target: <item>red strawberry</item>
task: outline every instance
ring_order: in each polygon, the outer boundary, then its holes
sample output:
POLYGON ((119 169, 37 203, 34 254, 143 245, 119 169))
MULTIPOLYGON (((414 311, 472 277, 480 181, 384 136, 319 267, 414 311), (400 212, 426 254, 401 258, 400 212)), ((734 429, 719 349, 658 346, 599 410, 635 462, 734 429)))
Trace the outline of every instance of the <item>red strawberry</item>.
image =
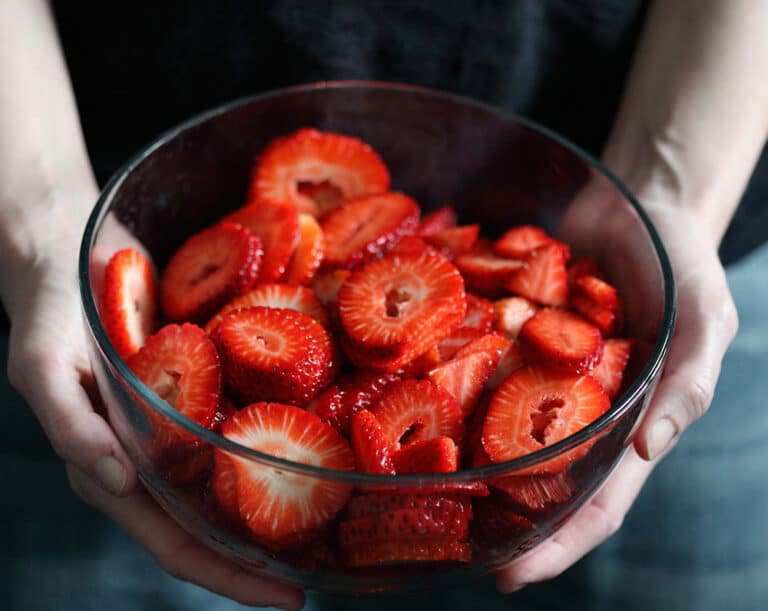
POLYGON ((494 252, 500 256, 510 258, 518 259, 523 258, 531 251, 539 247, 549 243, 553 240, 544 230, 537 226, 529 225, 521 225, 508 230, 500 239, 495 242, 493 246, 494 252))
POLYGON ((421 378, 425 376, 428 371, 442 363, 443 359, 441 358, 440 351, 437 345, 415 359, 402 370, 402 378, 421 378))
POLYGON ((484 333, 490 332, 492 328, 495 316, 494 304, 488 300, 469 293, 466 294, 467 308, 467 312, 465 317, 459 328, 469 328, 476 329, 484 333))
POLYGON ((470 252, 477 240, 480 228, 479 225, 466 225, 442 230, 424 237, 424 240, 446 256, 453 258, 470 252))
POLYGON ((514 343, 510 343, 508 347, 503 351, 496 368, 486 381, 485 389, 492 391, 497 389, 506 379, 512 372, 524 366, 524 362, 518 345, 514 343))
POLYGON ((302 285, 309 283, 319 268, 325 252, 325 239, 320 225, 312 215, 300 213, 298 217, 299 237, 297 246, 286 267, 285 275, 282 279, 283 283, 302 285))
MULTIPOLYGON (((246 458, 227 454, 235 469, 238 508, 242 520, 256 538, 273 542, 288 541, 326 525, 345 504, 350 492, 350 486, 278 469, 246 458)), ((227 420, 222 427, 222 435, 232 442, 291 461, 334 470, 351 471, 354 467, 354 458, 347 441, 331 427, 303 409, 274 403, 256 403, 246 407, 227 420)))
POLYGON ((193 482, 203 474, 211 466, 212 458, 212 449, 210 445, 198 440, 198 441, 178 443, 173 444, 164 449, 155 462, 155 466, 161 474, 164 479, 176 485, 184 486, 193 482))
MULTIPOLYGON (((589 376, 580 376, 539 367, 526 367, 513 372, 496 392, 491 400, 483 429, 482 444, 492 462, 502 462, 526 455, 551 445, 579 431, 605 413, 610 406, 610 402, 599 383, 589 376)), ((530 469, 532 473, 555 473, 561 470, 590 447, 590 441, 567 453, 530 469)))
POLYGON ((394 455, 394 469, 397 474, 413 474, 446 473, 455 472, 458 467, 458 448, 452 438, 444 436, 420 441, 405 445, 394 455))
POLYGON ((603 336, 611 336, 617 331, 619 324, 617 318, 617 312, 601 306, 582 294, 578 293, 574 293, 571 297, 570 302, 572 308, 599 329, 603 336))
POLYGON ((262 259, 262 245, 260 239, 246 228, 228 223, 221 223, 192 236, 175 252, 162 274, 160 288, 162 309, 168 319, 177 322, 189 321, 202 324, 221 306, 234 297, 248 290, 256 280, 262 259))
POLYGON ((615 288, 603 280, 593 275, 584 274, 576 279, 574 290, 583 295, 601 307, 611 310, 616 310, 618 307, 618 296, 615 288))
POLYGON ((457 222, 457 216, 455 211, 449 206, 445 206, 426 214, 422 219, 418 231, 418 235, 422 237, 428 236, 436 233, 456 226, 457 222))
POLYGON ((462 419, 469 418, 482 392, 486 381, 495 366, 486 353, 481 351, 472 353, 460 358, 455 358, 436 367, 427 373, 427 379, 454 398, 459 404, 462 419))
POLYGON ((630 339, 609 339, 605 341, 602 358, 590 373, 599 382, 610 399, 615 399, 622 385, 623 376, 634 347, 634 341, 630 339))
POLYGON ((550 243, 532 251, 526 256, 523 267, 511 276, 506 283, 506 289, 515 294, 525 297, 543 305, 562 306, 566 305, 568 300, 568 290, 566 270, 566 254, 561 246, 556 243, 550 243))
POLYGON ((473 536, 481 545, 502 550, 506 554, 516 546, 522 546, 524 537, 530 536, 535 527, 534 523, 529 519, 516 511, 499 503, 494 500, 494 502, 485 502, 478 504, 476 518, 473 522, 473 536))
POLYGON ((328 132, 323 133, 311 128, 304 128, 288 136, 277 139, 262 153, 254 172, 251 185, 251 199, 256 201, 287 202, 299 210, 317 216, 323 215, 347 200, 367 195, 387 192, 389 185, 389 172, 379 156, 371 147, 360 140, 349 136, 328 132))
POLYGON ((506 476, 492 479, 489 483, 492 487, 502 491, 513 502, 528 511, 540 511, 548 509, 551 505, 555 505, 567 502, 577 489, 565 473, 561 472, 552 475, 506 476))
POLYGON ((226 216, 224 221, 240 224, 250 230, 260 238, 263 245, 264 253, 259 278, 259 282, 273 282, 281 279, 299 241, 299 222, 297 210, 291 205, 276 203, 256 202, 247 205, 226 216))
POLYGON ((329 306, 337 301, 337 295, 340 288, 351 272, 348 270, 337 269, 317 274, 313 279, 311 287, 320 301, 325 306, 329 306))
POLYGON ((571 262, 567 267, 567 276, 569 288, 575 286, 576 280, 583 275, 589 275, 594 276, 600 279, 604 279, 602 273, 596 261, 589 257, 583 257, 571 262))
POLYGON ((294 310, 253 307, 241 310, 234 310, 226 314, 214 332, 213 338, 222 356, 224 376, 227 384, 242 401, 259 401, 266 400, 292 402, 301 405, 311 398, 327 383, 329 375, 329 352, 330 340, 322 326, 315 320, 294 310), (318 341, 318 337, 324 338, 325 345, 318 341))
POLYGON ((228 455, 217 449, 213 453, 213 469, 210 484, 212 495, 225 518, 235 524, 240 523, 240 511, 237 492, 237 474, 234 464, 228 455))
POLYGON ((459 443, 464 431, 460 407, 453 397, 430 382, 423 380, 403 380, 390 385, 376 404, 370 410, 380 422, 392 446, 398 449, 402 445, 446 435, 459 443))
POLYGON ((104 281, 101 299, 101 317, 106 332, 118 354, 125 359, 144 345, 146 337, 154 331, 157 315, 156 309, 155 284, 151 264, 141 253, 133 249, 123 249, 112 255, 105 269, 104 281))
POLYGON ((496 367, 501 357, 508 348, 511 343, 509 339, 502 335, 493 332, 481 336, 471 341, 456 352, 455 357, 457 360, 476 353, 481 353, 485 355, 492 368, 496 367))
POLYGON ((436 250, 423 239, 415 235, 404 235, 398 242, 389 252, 390 256, 394 255, 407 256, 417 256, 427 252, 434 254, 439 254, 436 250))
POLYGON ((513 339, 517 338, 520 330, 525 322, 535 314, 538 308, 533 302, 523 297, 508 297, 494 302, 493 305, 495 314, 494 325, 497 330, 509 337, 513 339))
POLYGON ((469 467, 485 466, 485 464, 490 464, 490 460, 481 464, 477 463, 476 456, 480 453, 485 454, 481 441, 482 435, 482 430, 490 401, 490 395, 486 394, 477 402, 474 410, 468 423, 461 452, 461 459, 464 464, 469 467))
POLYGON ((371 545, 365 545, 346 550, 346 563, 350 568, 376 566, 382 566, 418 562, 431 562, 444 561, 471 562, 471 548, 470 544, 450 539, 429 539, 424 540, 404 542, 398 541, 383 542, 371 545))
POLYGON ((394 192, 363 197, 351 201, 326 216, 321 224, 326 241, 326 250, 322 266, 327 269, 338 268, 351 268, 370 260, 389 250, 402 236, 414 232, 418 223, 419 211, 416 202, 404 194, 394 192))
POLYGON ((212 333, 227 313, 235 310, 258 306, 280 309, 288 309, 303 313, 315 319, 322 325, 327 327, 329 322, 327 313, 311 289, 299 286, 293 286, 282 284, 259 284, 256 288, 230 301, 215 314, 208 322, 205 327, 206 332, 212 333))
MULTIPOLYGON (((202 329, 190 324, 166 325, 155 334, 147 338, 145 345, 128 359, 127 364, 137 377, 159 397, 189 419, 207 428, 215 417, 221 394, 221 369, 216 348, 202 329)), ((179 427, 150 407, 144 410, 154 430, 153 446, 161 451, 177 443, 192 442, 196 440, 194 434, 179 427)))
POLYGON ((486 297, 495 298, 503 294, 511 277, 523 268, 523 262, 518 260, 501 258, 491 254, 466 254, 456 258, 454 262, 461 273, 466 284, 467 290, 474 292, 486 297))
POLYGON ((353 521, 357 519, 391 513, 400 510, 410 510, 425 514, 433 514, 442 509, 447 509, 452 512, 465 514, 468 520, 472 518, 472 504, 469 499, 462 496, 454 496, 413 493, 402 494, 380 493, 366 493, 351 497, 345 509, 345 516, 347 521, 353 521))
POLYGON ((373 414, 367 410, 361 409, 353 414, 350 419, 350 439, 355 458, 355 462, 357 470, 364 473, 395 475, 395 469, 393 465, 392 447, 381 425, 373 414))
POLYGON ((559 368, 575 373, 585 373, 601 358, 603 347, 603 340, 599 329, 581 317, 566 310, 555 308, 545 308, 540 310, 522 326, 519 336, 520 346, 526 362, 559 368))
POLYGON ((437 345, 438 354, 441 361, 446 361, 452 358, 456 353, 459 350, 470 342, 484 335, 482 331, 478 329, 472 328, 459 327, 448 336, 439 342, 437 345))

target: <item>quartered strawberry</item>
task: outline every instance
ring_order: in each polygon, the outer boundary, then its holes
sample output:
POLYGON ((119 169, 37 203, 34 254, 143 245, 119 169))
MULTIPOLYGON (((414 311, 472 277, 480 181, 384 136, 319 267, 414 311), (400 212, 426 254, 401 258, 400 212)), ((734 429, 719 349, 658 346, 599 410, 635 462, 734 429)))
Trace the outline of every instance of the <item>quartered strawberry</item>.
POLYGON ((608 309, 601 306, 582 294, 578 293, 571 294, 570 303, 571 307, 599 329, 603 336, 611 336, 618 330, 619 324, 617 311, 608 309))
POLYGON ((226 302, 249 289, 259 274, 262 257, 262 244, 259 238, 246 228, 229 223, 221 223, 192 236, 176 251, 162 273, 160 285, 161 305, 165 315, 170 321, 203 323, 226 302))
POLYGON ((230 389, 243 401, 279 401, 301 405, 310 399, 329 381, 329 353, 330 339, 322 326, 315 320, 304 314, 286 309, 276 309, 259 306, 240 310, 234 310, 226 314, 212 335, 221 355, 225 381, 230 389), (324 338, 322 343, 318 338, 324 338))
POLYGON ((624 373, 632 353, 635 342, 631 339, 609 339, 605 341, 602 358, 589 374, 599 382, 610 399, 614 399, 618 394, 622 385, 624 373))
POLYGON ((576 492, 576 487, 565 472, 549 475, 505 476, 490 480, 488 485, 503 492, 510 501, 527 511, 540 511, 545 510, 552 506, 566 502, 576 492))
POLYGON ((147 336, 153 332, 156 324, 157 310, 154 279, 151 264, 141 253, 133 249, 123 249, 115 253, 106 265, 100 305, 102 322, 105 330, 115 349, 122 358, 126 358, 142 347, 147 336))
POLYGON ((495 365, 484 352, 475 352, 462 357, 456 357, 434 368, 427 373, 426 377, 438 387, 446 392, 456 400, 461 410, 461 419, 470 418, 476 403, 483 391, 486 380, 492 372, 495 365))
POLYGON ((513 293, 527 298, 542 305, 563 306, 568 303, 568 288, 566 270, 566 253, 559 243, 549 243, 528 253, 524 260, 524 265, 515 273, 511 275, 505 285, 506 289, 513 293))
POLYGON ((572 290, 583 295, 598 305, 609 310, 614 310, 618 308, 618 296, 615 288, 603 280, 593 275, 585 274, 578 277, 575 281, 575 285, 572 290))
POLYGON ((447 257, 452 258, 471 252, 478 238, 480 228, 479 225, 463 225, 465 226, 454 227, 442 230, 424 237, 425 241, 447 257))
POLYGON ((277 139, 263 152, 253 173, 250 196, 252 200, 285 203, 289 203, 300 211, 321 217, 347 200, 367 195, 382 193, 388 191, 390 178, 388 170, 379 156, 369 145, 354 137, 330 132, 322 132, 309 128, 303 128, 288 136, 277 139))
POLYGON ((447 509, 452 512, 464 513, 468 519, 472 519, 472 502, 463 496, 415 493, 411 492, 406 494, 376 493, 368 493, 352 496, 346 506, 344 514, 347 521, 387 514, 400 510, 410 510, 420 513, 433 514, 438 511, 447 509))
POLYGON ((600 268, 595 260, 590 257, 582 257, 569 263, 567 267, 567 277, 569 287, 574 287, 577 279, 584 275, 590 275, 600 279, 604 279, 600 268))
POLYGON ((419 236, 423 237, 431 235, 444 230, 457 226, 457 216, 455 211, 449 206, 444 206, 425 215, 422 219, 417 232, 419 236))
POLYGON ((339 289, 351 272, 345 269, 338 269, 319 273, 312 279, 311 287, 322 304, 325 306, 336 303, 339 289))
POLYGON ((509 258, 518 259, 524 258, 529 252, 539 247, 549 243, 553 240, 544 230, 537 226, 529 225, 522 225, 513 228, 504 233, 500 239, 495 242, 493 246, 494 252, 500 256, 509 258))
POLYGON ((525 365, 519 346, 512 341, 503 352, 495 369, 485 382, 485 389, 491 391, 497 389, 512 372, 520 368, 525 365))
MULTIPOLYGON (((610 406, 610 401, 600 385, 591 377, 559 372, 549 368, 533 367, 524 367, 512 373, 496 392, 491 400, 483 429, 482 444, 492 462, 502 462, 526 455, 551 445, 579 431, 605 413, 610 406)), ((531 469, 531 473, 555 473, 561 470, 590 447, 589 442, 531 469)))
MULTIPOLYGON (((190 324, 179 325, 169 324, 160 329, 157 333, 147 338, 144 347, 127 359, 127 364, 137 377, 159 397, 189 419, 204 427, 209 427, 216 414, 222 390, 222 378, 219 357, 212 341, 202 329, 190 324)), ((196 441, 194 434, 179 427, 150 407, 143 410, 154 427, 153 446, 162 450, 179 443, 196 441)))
POLYGON ((394 455, 394 471, 398 474, 413 474, 446 473, 455 472, 458 467, 458 447, 452 438, 445 436, 440 436, 435 438, 418 441, 404 446, 394 455))
POLYGON ((281 203, 255 202, 247 205, 226 216, 223 220, 244 226, 260 238, 264 251, 259 278, 259 282, 274 282, 283 278, 286 268, 297 246, 300 234, 298 213, 294 207, 288 204, 281 203))
POLYGON ((524 324, 518 336, 523 356, 528 363, 554 367, 576 373, 588 372, 601 358, 603 349, 603 339, 599 329, 583 318, 566 310, 557 308, 542 308, 524 324))
POLYGON ((472 554, 470 544, 452 539, 441 538, 406 542, 396 541, 383 542, 371 545, 364 545, 345 550, 346 565, 351 568, 404 564, 418 562, 427 562, 450 561, 467 563, 471 561, 472 554))
POLYGON ((358 198, 333 211, 323 219, 322 228, 326 241, 326 249, 323 261, 324 269, 343 268, 352 268, 375 258, 390 249, 403 236, 414 232, 418 224, 419 210, 415 201, 402 193, 393 192, 358 198))
POLYGON ((325 239, 321 228, 317 220, 311 214, 300 213, 298 217, 299 237, 297 246, 287 265, 282 281, 287 284, 303 285, 310 282, 319 268, 325 252, 325 239))
POLYGON ((530 300, 523 297, 510 297, 498 300, 493 303, 494 311, 494 327, 500 332, 513 339, 517 338, 518 334, 524 323, 536 313, 538 306, 530 300))
POLYGON ((398 449, 403 445, 444 435, 451 437, 456 443, 460 443, 464 430, 461 411, 457 402, 450 394, 438 388, 427 380, 405 380, 390 384, 379 400, 370 410, 380 422, 392 446, 398 449))
POLYGON ((519 260, 502 258, 491 254, 479 254, 473 253, 460 256, 455 259, 454 263, 461 273, 466 284, 468 290, 488 298, 496 298, 504 294, 507 284, 513 275, 523 268, 524 264, 519 260))
MULTIPOLYGON (((269 541, 274 548, 280 541, 288 544, 304 533, 312 532, 328 523, 345 504, 350 492, 350 486, 313 477, 285 471, 231 454, 225 454, 235 468, 237 500, 240 517, 257 539, 269 541)), ((252 449, 294 462, 335 470, 350 471, 354 469, 354 457, 347 441, 337 432, 314 415, 296 407, 274 403, 256 403, 246 407, 227 420, 222 427, 222 435, 231 441, 252 449)), ((216 449, 217 455, 223 451, 216 449)))
POLYGON ((393 462, 393 448, 381 425, 373 414, 367 410, 362 409, 355 412, 350 418, 349 433, 352 448, 354 453, 356 468, 359 472, 376 474, 395 475, 395 468, 393 462))
POLYGON ((257 306, 281 309, 288 309, 303 313, 318 321, 322 325, 327 327, 329 323, 327 312, 311 289, 305 287, 267 283, 258 285, 248 292, 235 298, 222 307, 208 322, 205 327, 206 332, 212 333, 226 314, 234 310, 257 306))
POLYGON ((495 308, 493 303, 488 300, 470 293, 466 293, 467 309, 467 313, 459 328, 469 328, 476 329, 484 333, 491 331, 495 317, 495 308))

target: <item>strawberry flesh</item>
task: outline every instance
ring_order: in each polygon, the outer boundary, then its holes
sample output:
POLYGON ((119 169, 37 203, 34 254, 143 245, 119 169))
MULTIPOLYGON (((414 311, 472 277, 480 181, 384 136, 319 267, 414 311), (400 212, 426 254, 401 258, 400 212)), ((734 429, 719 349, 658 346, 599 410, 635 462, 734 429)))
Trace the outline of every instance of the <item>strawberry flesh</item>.
POLYGON ((471 328, 486 333, 492 330, 495 317, 495 306, 491 301, 470 293, 466 293, 467 309, 467 313, 459 328, 471 328))
POLYGON ((418 229, 418 235, 424 237, 432 235, 441 231, 455 227, 457 224, 457 216, 455 211, 449 206, 444 206, 425 215, 422 219, 418 229))
POLYGON ((355 458, 356 467, 359 472, 387 475, 395 475, 395 469, 392 456, 393 449, 381 425, 373 414, 367 410, 361 409, 353 414, 350 419, 349 430, 350 439, 355 458))
POLYGON ((560 245, 555 243, 549 243, 528 253, 520 270, 511 275, 505 286, 507 290, 514 294, 525 297, 542 305, 565 306, 568 301, 568 289, 566 269, 566 253, 560 245))
POLYGON ((531 251, 541 246, 548 244, 552 239, 544 230, 537 226, 529 225, 521 225, 513 228, 504 233, 502 237, 494 243, 493 248, 495 253, 502 257, 517 259, 523 258, 531 251))
POLYGON ((300 213, 298 217, 299 237, 297 246, 287 264, 285 274, 282 280, 285 284, 304 285, 310 282, 321 265, 325 250, 325 237, 319 224, 313 216, 305 213, 300 213))
POLYGON ((455 472, 458 467, 458 447, 451 437, 440 436, 435 438, 419 441, 404 446, 394 455, 394 471, 398 474, 415 474, 446 473, 455 472))
POLYGON ((599 382, 610 399, 614 399, 618 395, 622 385, 624 374, 635 344, 632 339, 609 339, 605 341, 602 359, 592 370, 590 375, 599 382))
POLYGON ((528 299, 519 297, 510 297, 498 300, 493 303, 494 311, 494 327, 500 332, 513 339, 517 337, 524 323, 534 315, 538 309, 537 305, 528 299))
POLYGON ((492 299, 497 298, 504 294, 510 279, 524 267, 524 263, 519 260, 502 258, 493 254, 472 253, 456 257, 454 262, 461 273, 466 284, 467 290, 492 299))
POLYGON ((469 253, 472 249, 478 238, 480 228, 479 225, 466 225, 442 230, 424 237, 425 241, 447 257, 452 258, 469 253))

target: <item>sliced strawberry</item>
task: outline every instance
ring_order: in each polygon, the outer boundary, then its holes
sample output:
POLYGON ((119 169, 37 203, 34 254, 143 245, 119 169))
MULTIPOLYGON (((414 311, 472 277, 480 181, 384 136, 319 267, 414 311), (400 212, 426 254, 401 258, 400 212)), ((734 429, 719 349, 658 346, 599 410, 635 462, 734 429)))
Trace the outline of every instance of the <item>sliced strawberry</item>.
POLYGON ((367 195, 386 192, 389 187, 389 171, 379 156, 369 145, 354 137, 328 132, 323 133, 311 128, 303 128, 288 136, 277 139, 262 153, 254 172, 251 185, 251 198, 256 201, 287 202, 299 210, 320 217, 347 200, 367 195))
POLYGON ((455 358, 458 359, 477 353, 481 353, 485 355, 492 369, 496 367, 501 357, 508 348, 511 343, 509 339, 498 333, 493 332, 482 335, 468 343, 456 352, 455 358))
POLYGON ((383 542, 371 545, 365 545, 346 550, 346 565, 350 568, 393 565, 420 562, 427 562, 450 561, 467 563, 471 561, 471 548, 470 544, 450 539, 434 539, 430 540, 404 542, 400 541, 383 542))
MULTIPOLYGON (((272 542, 289 541, 305 533, 311 532, 327 524, 345 504, 350 492, 349 486, 315 477, 280 470, 249 459, 227 454, 236 471, 237 502, 242 520, 256 538, 272 542)), ((351 471, 354 467, 354 457, 347 441, 331 427, 303 409, 275 403, 256 403, 246 407, 227 420, 222 427, 223 436, 246 447, 294 462, 334 470, 351 471)))
POLYGON ((512 342, 503 352, 499 361, 495 369, 486 381, 485 389, 491 391, 496 390, 506 379, 512 372, 522 367, 525 363, 522 357, 520 349, 517 344, 512 342))
POLYGON ((525 297, 543 305, 562 306, 566 305, 568 301, 568 290, 566 270, 566 254, 559 244, 549 243, 530 252, 524 260, 524 266, 510 277, 505 288, 515 294, 525 297))
POLYGON ((317 274, 313 279, 311 287, 320 301, 325 307, 336 302, 339 289, 351 272, 348 270, 337 269, 317 274))
POLYGON ((118 354, 125 359, 144 345, 146 337, 154 331, 157 317, 157 308, 155 292, 155 283, 150 262, 139 252, 133 249, 123 249, 113 254, 105 268, 103 288, 101 298, 101 316, 105 331, 118 354))
POLYGON ((580 293, 601 307, 611 310, 616 310, 618 307, 618 296, 615 288, 603 280, 593 275, 584 274, 576 279, 574 290, 580 293))
MULTIPOLYGON (((463 464, 469 467, 484 466, 480 464, 475 464, 475 457, 480 452, 484 453, 481 440, 483 426, 487 412, 491 397, 489 394, 484 394, 477 402, 471 417, 468 422, 461 452, 461 459, 463 464)), ((491 464, 489 460, 487 464, 491 464)))
POLYGON ((456 258, 454 262, 464 279, 468 290, 489 298, 497 298, 503 294, 511 277, 523 268, 523 262, 518 260, 501 258, 492 254, 466 254, 456 258))
POLYGON ((582 294, 578 293, 573 293, 570 299, 570 304, 573 309, 598 328, 603 336, 611 336, 616 332, 619 324, 617 318, 617 312, 603 307, 593 301, 582 294))
POLYGON ((321 228, 315 217, 301 212, 298 217, 299 237, 297 246, 287 265, 282 281, 287 284, 305 285, 310 282, 319 268, 325 252, 325 239, 321 228))
MULTIPOLYGON (((580 376, 539 367, 526 367, 513 372, 496 392, 491 401, 483 429, 482 444, 492 462, 503 462, 526 455, 551 445, 577 432, 600 417, 610 406, 610 401, 598 382, 589 376, 580 376)), ((531 473, 555 473, 562 470, 573 460, 584 453, 591 446, 589 441, 573 450, 532 468, 531 473)))
POLYGON ((535 527, 534 523, 517 511, 495 501, 479 503, 477 507, 477 516, 473 523, 473 536, 481 545, 494 549, 500 549, 507 553, 516 546, 520 546, 524 543, 523 538, 531 534, 535 527))
POLYGON ((393 462, 393 448, 381 425, 373 414, 367 410, 361 408, 350 417, 350 439, 355 458, 356 470, 365 473, 395 475, 395 468, 393 462))
POLYGON ((566 473, 560 472, 552 475, 506 476, 492 479, 489 483, 492 487, 503 492, 513 502, 528 511, 541 511, 547 509, 551 506, 563 503, 570 499, 576 490, 575 484, 571 482, 566 473))
POLYGON ((567 267, 567 278, 569 287, 575 286, 576 280, 583 275, 590 275, 600 279, 604 279, 601 271, 596 261, 590 257, 583 257, 569 263, 567 267))
POLYGON ((494 302, 493 305, 495 314, 494 325, 497 330, 509 337, 513 339, 517 338, 520 330, 525 322, 535 314, 538 308, 535 303, 523 297, 508 297, 494 302))
POLYGON ((426 377, 438 387, 454 398, 459 404, 462 420, 470 417, 477 401, 482 393, 486 380, 492 372, 495 365, 484 352, 475 352, 459 358, 455 358, 440 365, 429 371, 426 377))
POLYGON ((598 328, 583 318, 564 309, 552 308, 542 308, 524 324, 519 335, 520 346, 526 362, 540 365, 555 367, 575 373, 583 373, 589 371, 601 358, 603 347, 602 335, 598 328))
POLYGON ((411 256, 417 256, 427 252, 434 254, 440 254, 422 238, 415 235, 404 235, 389 252, 390 255, 411 256))
POLYGON ((469 293, 466 294, 467 308, 467 312, 465 317, 459 328, 469 328, 476 329, 484 333, 490 332, 492 328, 495 316, 494 304, 488 300, 469 293))
POLYGON ((478 238, 480 228, 479 225, 466 225, 442 230, 424 237, 425 241, 447 257, 452 258, 469 253, 472 249, 478 238))
POLYGON ((441 436, 435 438, 420 441, 405 445, 394 455, 394 469, 397 474, 413 474, 446 473, 455 472, 458 467, 458 448, 454 440, 446 436, 441 436))
POLYGON ((256 202, 247 205, 226 216, 224 221, 240 224, 250 230, 260 238, 263 246, 264 252, 259 278, 259 282, 273 282, 281 279, 299 241, 299 220, 297 210, 291 205, 278 203, 256 202))
POLYGON ((202 323, 227 301, 249 289, 256 280, 262 259, 262 244, 259 238, 246 228, 229 223, 222 223, 191 236, 175 253, 162 273, 160 287, 162 310, 168 319, 175 322, 188 322, 202 323))
POLYGON ((490 489, 481 481, 473 480, 475 481, 466 481, 433 483, 421 485, 416 488, 403 486, 402 484, 383 484, 372 486, 367 486, 366 490, 372 493, 406 496, 416 493, 426 495, 445 495, 451 498, 462 499, 466 497, 485 497, 490 495, 490 489))
POLYGON ((259 306, 240 310, 234 310, 226 314, 214 332, 213 338, 222 356, 224 378, 229 388, 244 402, 270 400, 302 405, 316 394, 328 381, 330 367, 328 349, 330 340, 322 326, 315 320, 304 314, 286 309, 276 309, 259 306), (318 337, 324 338, 326 345, 318 341, 318 337))
POLYGON ((405 380, 394 383, 388 387, 378 402, 370 410, 380 422, 392 446, 398 449, 403 445, 444 435, 451 437, 455 442, 460 443, 464 429, 460 407, 453 397, 427 380, 405 380))
POLYGON ((169 446, 162 451, 154 465, 161 474, 164 479, 174 484, 183 486, 195 482, 204 472, 210 468, 212 461, 212 449, 210 445, 199 440, 191 442, 176 443, 169 446))
MULTIPOLYGON (((208 427, 214 419, 220 399, 222 387, 220 362, 215 346, 202 329, 191 324, 177 325, 170 324, 163 327, 155 334, 147 338, 145 345, 128 359, 127 364, 137 377, 159 397, 189 419, 204 427, 208 427)), ((145 412, 154 429, 153 446, 161 452, 177 443, 192 442, 196 440, 195 435, 179 427, 150 407, 146 407, 145 412)))
POLYGON ((614 399, 618 394, 622 385, 624 373, 632 353, 635 342, 631 339, 609 339, 605 341, 602 358, 592 370, 591 375, 599 382, 610 399, 614 399))
POLYGON ((454 496, 416 493, 411 492, 406 494, 376 493, 369 493, 352 496, 345 509, 345 517, 347 521, 353 521, 360 518, 372 517, 400 510, 410 510, 426 514, 433 514, 442 510, 458 513, 464 513, 468 519, 472 519, 472 502, 464 496, 454 496))
POLYGON ((412 361, 402 371, 402 378, 423 378, 428 371, 442 363, 443 359, 441 358, 440 351, 437 345, 432 347, 426 352, 412 361))
POLYGON ((459 350, 470 342, 484 335, 483 331, 473 328, 459 327, 448 336, 441 340, 437 345, 438 354, 441 361, 446 361, 452 358, 459 350))
POLYGON ((235 298, 222 307, 208 322, 205 327, 206 332, 212 333, 226 314, 235 310, 258 306, 280 309, 288 309, 303 313, 315 319, 322 325, 327 327, 329 322, 327 313, 313 291, 305 287, 280 284, 259 284, 255 289, 235 298))
POLYGON ((323 262, 324 269, 343 268, 351 268, 371 260, 390 249, 403 236, 414 232, 418 224, 419 210, 415 201, 401 193, 392 192, 364 197, 353 200, 329 214, 323 219, 322 228, 326 241, 326 250, 323 262))
POLYGON ((455 211, 449 206, 445 206, 426 214, 422 219, 418 231, 418 235, 422 237, 428 236, 436 233, 456 226, 457 222, 457 216, 455 211))
POLYGON ((229 455, 218 449, 214 449, 213 456, 213 468, 210 483, 211 492, 218 506, 226 519, 235 524, 240 522, 240 511, 237 492, 237 473, 234 464, 229 455))
POLYGON ((550 243, 552 239, 544 230, 537 226, 529 225, 522 225, 513 228, 504 233, 500 239, 495 242, 493 246, 494 252, 500 256, 510 258, 518 259, 523 258, 531 251, 539 247, 550 243))

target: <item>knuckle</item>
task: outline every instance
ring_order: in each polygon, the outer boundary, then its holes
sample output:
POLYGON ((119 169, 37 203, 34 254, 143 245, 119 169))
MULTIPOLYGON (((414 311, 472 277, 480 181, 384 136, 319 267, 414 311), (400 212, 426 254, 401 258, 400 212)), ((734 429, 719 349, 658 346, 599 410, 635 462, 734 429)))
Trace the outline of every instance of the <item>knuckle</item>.
POLYGON ((79 440, 76 433, 77 429, 76 419, 72 414, 64 412, 55 414, 49 418, 46 428, 46 432, 55 453, 63 459, 72 462, 76 462, 75 457, 76 453, 85 446, 84 440, 79 440))
POLYGON ((691 422, 699 419, 707 412, 714 396, 714 382, 711 375, 702 374, 691 380, 686 392, 686 405, 689 417, 691 422))

